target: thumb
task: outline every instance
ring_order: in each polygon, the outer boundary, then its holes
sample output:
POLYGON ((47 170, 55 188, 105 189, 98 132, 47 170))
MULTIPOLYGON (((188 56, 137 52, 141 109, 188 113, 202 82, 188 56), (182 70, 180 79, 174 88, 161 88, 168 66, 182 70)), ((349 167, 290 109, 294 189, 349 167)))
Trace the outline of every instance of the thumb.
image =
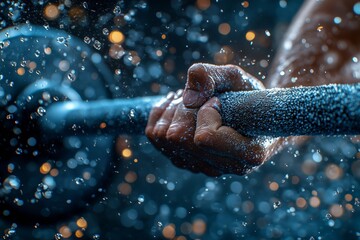
POLYGON ((257 79, 249 74, 239 67, 234 65, 224 65, 220 66, 202 63, 198 63, 191 66, 188 71, 187 81, 183 96, 183 102, 186 107, 191 108, 200 108, 204 103, 215 95, 215 93, 223 93, 229 91, 246 91, 264 88, 263 84, 257 79))
POLYGON ((196 63, 191 66, 188 70, 187 82, 185 88, 183 96, 183 102, 186 107, 193 108, 198 108, 203 105, 206 101, 214 95, 215 89, 215 82, 208 69, 212 65, 200 63, 196 63))

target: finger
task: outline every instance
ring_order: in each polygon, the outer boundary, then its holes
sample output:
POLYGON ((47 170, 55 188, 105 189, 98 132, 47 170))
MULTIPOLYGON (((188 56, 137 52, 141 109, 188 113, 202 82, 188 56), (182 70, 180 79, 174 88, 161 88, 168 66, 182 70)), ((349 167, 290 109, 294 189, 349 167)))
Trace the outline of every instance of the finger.
POLYGON ((218 66, 209 64, 199 63, 191 66, 188 71, 188 77, 184 93, 184 102, 185 106, 193 108, 199 107, 209 99, 214 96, 215 93, 221 93, 229 91, 233 91, 263 89, 264 85, 258 80, 237 66, 233 65, 228 65, 218 66))
POLYGON ((195 130, 196 122, 196 114, 197 110, 195 109, 186 108, 183 103, 180 103, 177 108, 167 132, 166 137, 169 141, 176 143, 181 143, 181 147, 189 149, 194 145, 193 140, 195 130))
POLYGON ((219 176, 220 174, 218 170, 203 160, 204 156, 203 150, 198 148, 194 143, 194 137, 196 122, 196 116, 197 110, 188 108, 186 108, 181 102, 177 108, 167 132, 166 137, 168 141, 172 146, 176 146, 177 149, 173 149, 171 160, 178 167, 187 169, 193 172, 201 172, 209 176, 219 176), (176 154, 173 154, 175 150, 176 154))
POLYGON ((244 91, 264 89, 265 88, 262 82, 238 66, 229 64, 224 66, 217 66, 216 70, 220 73, 218 79, 216 79, 217 85, 216 93, 221 93, 229 91, 244 91))
POLYGON ((172 101, 174 99, 175 93, 173 92, 169 92, 167 96, 154 106, 150 113, 147 125, 145 129, 145 133, 150 139, 154 139, 153 130, 157 121, 159 120, 163 113, 172 101))
POLYGON ((179 97, 182 95, 182 91, 178 91, 175 95, 173 100, 172 101, 167 107, 166 109, 156 123, 153 130, 153 133, 156 138, 166 138, 166 134, 169 127, 172 121, 172 119, 178 106, 182 101, 182 97, 179 97))
POLYGON ((221 117, 217 109, 219 108, 219 102, 218 98, 213 98, 201 107, 197 115, 197 125, 194 140, 195 144, 200 147, 209 151, 214 151, 219 155, 226 156, 237 159, 242 159, 246 164, 253 165, 260 165, 265 159, 263 148, 254 139, 243 136, 233 129, 222 125, 221 117))
POLYGON ((186 108, 181 102, 177 108, 167 132, 166 137, 169 143, 171 143, 173 147, 173 151, 170 155, 172 161, 176 166, 190 170, 193 172, 201 172, 201 167, 200 167, 196 157, 194 156, 195 152, 193 148, 195 145, 193 141, 196 123, 196 111, 198 111, 194 109, 186 108))
POLYGON ((210 97, 213 96, 215 89, 215 82, 210 73, 206 67, 207 64, 198 63, 191 66, 188 71, 188 75, 184 93, 184 102, 185 106, 194 108, 199 107, 210 97))

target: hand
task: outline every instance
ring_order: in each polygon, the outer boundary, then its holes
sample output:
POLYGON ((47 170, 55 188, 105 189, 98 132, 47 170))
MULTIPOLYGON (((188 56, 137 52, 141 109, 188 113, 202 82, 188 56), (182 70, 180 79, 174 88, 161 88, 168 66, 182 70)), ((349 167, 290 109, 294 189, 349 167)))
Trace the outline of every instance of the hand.
POLYGON ((189 68, 186 86, 184 91, 180 90, 175 93, 169 93, 167 97, 152 109, 145 132, 151 142, 171 160, 177 167, 189 169, 194 172, 202 172, 210 176, 218 176, 226 173, 243 175, 262 164, 275 151, 279 139, 259 138, 251 138, 241 135, 232 128, 222 125, 221 117, 218 110, 221 108, 219 100, 214 95, 228 91, 245 91, 265 88, 263 84, 258 80, 238 67, 233 65, 218 66, 207 64, 195 64, 189 68))

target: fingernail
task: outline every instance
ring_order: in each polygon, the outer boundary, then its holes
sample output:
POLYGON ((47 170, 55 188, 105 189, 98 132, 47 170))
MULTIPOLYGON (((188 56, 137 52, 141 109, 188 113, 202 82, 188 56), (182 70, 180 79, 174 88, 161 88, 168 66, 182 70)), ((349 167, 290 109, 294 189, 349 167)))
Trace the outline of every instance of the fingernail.
POLYGON ((180 98, 183 94, 183 90, 182 89, 178 89, 180 90, 177 90, 175 94, 174 99, 176 99, 180 98))
POLYGON ((175 93, 173 92, 169 92, 166 97, 166 99, 170 99, 174 97, 175 93))
POLYGON ((202 103, 199 103, 200 100, 200 93, 197 91, 189 89, 186 89, 183 96, 183 102, 185 106, 190 107, 199 107, 197 106, 202 103))

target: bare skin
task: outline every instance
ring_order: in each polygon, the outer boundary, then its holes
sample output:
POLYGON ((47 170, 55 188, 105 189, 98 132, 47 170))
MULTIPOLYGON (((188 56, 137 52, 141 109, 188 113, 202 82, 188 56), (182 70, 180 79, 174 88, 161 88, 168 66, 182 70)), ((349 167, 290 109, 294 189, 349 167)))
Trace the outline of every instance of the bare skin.
MULTIPOLYGON (((231 128, 223 126, 219 112, 221 102, 213 95, 229 91, 248 91, 265 88, 261 81, 252 76, 238 66, 230 65, 221 66, 199 63, 189 67, 187 81, 184 91, 172 93, 152 110, 145 132, 152 143, 169 158, 176 166, 188 169, 194 172, 202 172, 210 176, 218 176, 222 174, 233 174, 244 175, 257 168, 281 149, 284 143, 299 138, 278 138, 274 139, 252 138, 241 135, 231 128)), ((330 0, 317 1, 309 0, 304 5, 289 28, 283 43, 278 52, 269 75, 265 83, 267 88, 278 87, 288 87, 304 85, 319 85, 333 83, 353 83, 360 82, 360 58, 360 16, 354 13, 353 7, 357 0, 342 1, 330 0)))

